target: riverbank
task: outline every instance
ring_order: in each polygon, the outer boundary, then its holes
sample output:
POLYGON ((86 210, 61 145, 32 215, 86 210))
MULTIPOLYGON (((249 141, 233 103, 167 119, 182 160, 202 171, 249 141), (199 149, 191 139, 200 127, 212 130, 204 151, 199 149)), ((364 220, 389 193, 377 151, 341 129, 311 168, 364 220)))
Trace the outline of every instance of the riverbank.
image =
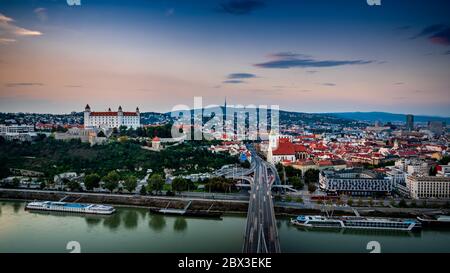
MULTIPOLYGON (((211 211, 225 213, 232 213, 243 214, 247 213, 248 207, 248 201, 242 200, 233 200, 213 199, 191 198, 173 196, 149 196, 118 194, 92 193, 82 192, 70 192, 35 190, 10 189, 0 188, 0 199, 22 200, 27 201, 39 200, 58 201, 64 198, 64 202, 74 202, 91 203, 152 208, 165 208, 182 209, 192 200, 189 210, 200 211, 211 211)), ((449 210, 413 209, 387 208, 380 209, 370 208, 356 208, 361 216, 384 217, 409 218, 414 218, 420 215, 439 212, 442 214, 448 214, 449 210)), ((301 214, 306 214, 310 215, 319 214, 323 214, 323 210, 317 209, 304 208, 281 204, 275 204, 275 214, 281 216, 295 216, 301 214)), ((333 215, 353 215, 354 212, 352 208, 333 208, 333 215)))

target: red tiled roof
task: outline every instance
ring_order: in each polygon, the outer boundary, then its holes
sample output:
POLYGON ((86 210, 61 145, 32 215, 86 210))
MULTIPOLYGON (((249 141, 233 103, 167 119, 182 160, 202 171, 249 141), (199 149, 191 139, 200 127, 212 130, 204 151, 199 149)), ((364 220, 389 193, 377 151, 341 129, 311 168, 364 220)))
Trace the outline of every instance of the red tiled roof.
POLYGON ((272 152, 273 155, 295 155, 295 149, 293 144, 289 142, 280 142, 277 148, 277 149, 272 152))
MULTIPOLYGON (((118 112, 92 112, 91 111, 90 116, 118 116, 118 112)), ((123 115, 126 116, 137 116, 137 113, 135 112, 123 112, 123 115)))
POLYGON ((123 115, 126 116, 137 116, 137 113, 135 112, 123 112, 123 115))
POLYGON ((294 144, 295 152, 307 152, 307 148, 303 145, 297 145, 299 144, 295 145, 294 144))
POLYGON ((323 161, 319 161, 318 164, 320 166, 333 166, 333 163, 329 160, 321 160, 323 161))
POLYGON ((90 116, 117 116, 117 112, 92 112, 91 111, 90 116))

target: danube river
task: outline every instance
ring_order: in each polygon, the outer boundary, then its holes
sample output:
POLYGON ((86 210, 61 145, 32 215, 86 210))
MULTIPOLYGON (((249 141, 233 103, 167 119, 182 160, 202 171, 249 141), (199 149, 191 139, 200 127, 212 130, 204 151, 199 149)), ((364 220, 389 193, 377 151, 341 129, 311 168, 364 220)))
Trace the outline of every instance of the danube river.
MULTIPOLYGON (((77 241, 80 245, 82 252, 241 252, 246 217, 242 216, 224 216, 222 220, 215 220, 156 215, 150 214, 146 208, 118 208, 117 213, 111 216, 90 216, 75 214, 29 212, 24 210, 25 203, 21 202, 0 200, 0 252, 71 252, 65 248, 70 241, 77 241)), ((308 230, 302 230, 290 225, 288 219, 278 219, 278 225, 282 252, 369 252, 366 248, 368 242, 373 241, 379 242, 382 252, 450 252, 450 231, 423 230, 417 233, 391 232, 353 232, 308 230)))

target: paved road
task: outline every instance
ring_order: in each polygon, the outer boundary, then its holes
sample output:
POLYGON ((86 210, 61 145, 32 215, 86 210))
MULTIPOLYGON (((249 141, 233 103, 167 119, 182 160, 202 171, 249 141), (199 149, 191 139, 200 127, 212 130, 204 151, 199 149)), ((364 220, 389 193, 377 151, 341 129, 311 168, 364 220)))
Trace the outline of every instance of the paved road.
POLYGON ((251 188, 246 227, 244 238, 243 253, 280 253, 280 247, 272 198, 271 189, 272 184, 276 179, 273 173, 269 174, 268 170, 272 171, 267 164, 261 158, 257 156, 256 152, 252 149, 252 156, 255 163, 254 176, 253 183, 251 188))

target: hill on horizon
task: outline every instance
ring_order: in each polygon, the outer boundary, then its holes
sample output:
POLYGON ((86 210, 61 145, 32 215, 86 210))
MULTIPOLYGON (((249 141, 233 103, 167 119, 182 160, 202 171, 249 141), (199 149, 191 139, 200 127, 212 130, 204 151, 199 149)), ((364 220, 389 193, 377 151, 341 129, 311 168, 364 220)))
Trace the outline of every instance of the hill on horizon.
MULTIPOLYGON (((406 114, 400 114, 385 112, 340 112, 338 113, 326 113, 327 115, 331 115, 342 118, 363 121, 373 122, 377 121, 384 122, 406 122, 406 114)), ((439 121, 446 122, 448 125, 450 122, 450 117, 431 116, 421 115, 414 115, 414 121, 417 122, 439 121)))

